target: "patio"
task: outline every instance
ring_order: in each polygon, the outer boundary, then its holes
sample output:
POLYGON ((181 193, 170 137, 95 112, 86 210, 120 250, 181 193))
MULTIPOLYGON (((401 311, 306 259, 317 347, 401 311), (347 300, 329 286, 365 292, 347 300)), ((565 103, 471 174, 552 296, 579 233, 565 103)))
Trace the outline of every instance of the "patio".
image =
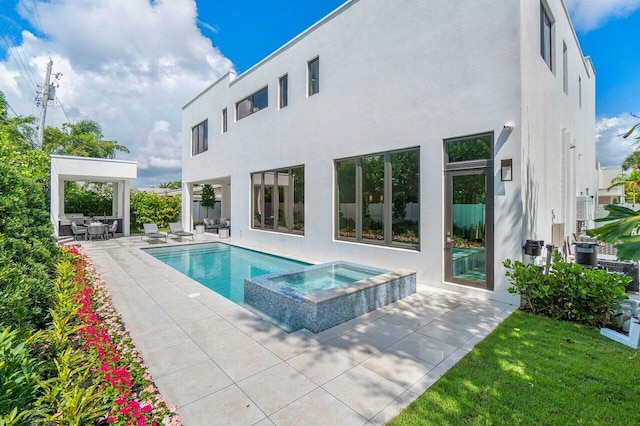
MULTIPOLYGON (((503 303, 483 300, 419 284, 415 295, 317 334, 303 330, 289 334, 157 260, 138 248, 152 246, 136 236, 82 243, 111 291, 112 296, 158 387, 167 401, 176 405, 185 425, 217 424, 304 425, 381 425, 414 400, 466 354, 517 307, 503 303)), ((217 235, 197 233, 195 242, 216 241, 217 235)), ((187 244, 182 242, 169 239, 169 244, 187 244)))

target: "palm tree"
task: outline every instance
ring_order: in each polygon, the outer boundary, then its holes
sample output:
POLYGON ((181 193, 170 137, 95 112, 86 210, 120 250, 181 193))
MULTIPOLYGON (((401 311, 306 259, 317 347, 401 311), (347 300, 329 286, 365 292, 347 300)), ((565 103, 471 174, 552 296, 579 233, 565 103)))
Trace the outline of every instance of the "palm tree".
POLYGON ((611 186, 607 188, 609 190, 616 187, 623 187, 627 201, 631 200, 634 207, 635 205, 636 199, 640 200, 640 171, 638 168, 634 168, 627 174, 623 173, 617 176, 611 181, 611 186))

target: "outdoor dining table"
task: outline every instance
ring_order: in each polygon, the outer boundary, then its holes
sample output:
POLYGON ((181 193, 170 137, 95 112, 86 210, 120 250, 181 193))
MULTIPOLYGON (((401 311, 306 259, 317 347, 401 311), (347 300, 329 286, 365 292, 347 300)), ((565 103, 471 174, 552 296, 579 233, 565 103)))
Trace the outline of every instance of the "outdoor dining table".
POLYGON ((107 235, 108 229, 108 225, 100 222, 94 222, 87 225, 87 230, 88 236, 90 241, 92 241, 93 236, 100 236, 104 240, 107 235))

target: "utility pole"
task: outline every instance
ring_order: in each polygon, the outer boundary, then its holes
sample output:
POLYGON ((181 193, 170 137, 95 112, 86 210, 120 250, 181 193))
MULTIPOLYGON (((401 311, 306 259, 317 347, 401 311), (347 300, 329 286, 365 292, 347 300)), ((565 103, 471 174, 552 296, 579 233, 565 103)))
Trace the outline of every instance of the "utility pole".
POLYGON ((44 85, 42 89, 42 96, 40 108, 40 116, 37 141, 40 146, 44 145, 43 144, 43 137, 45 125, 46 113, 48 102, 50 99, 50 89, 51 91, 50 83, 51 71, 53 62, 51 58, 48 63, 46 72, 44 85))

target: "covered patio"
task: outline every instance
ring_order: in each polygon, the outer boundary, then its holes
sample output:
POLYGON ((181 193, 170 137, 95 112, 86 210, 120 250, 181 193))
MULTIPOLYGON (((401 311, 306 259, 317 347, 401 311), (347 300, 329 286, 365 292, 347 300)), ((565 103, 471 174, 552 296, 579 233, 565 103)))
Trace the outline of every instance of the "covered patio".
POLYGON ((115 220, 119 221, 118 232, 127 237, 130 233, 130 181, 137 178, 137 162, 111 159, 92 158, 57 155, 51 155, 50 212, 50 219, 54 228, 54 236, 59 237, 67 234, 72 221, 82 222, 89 219, 101 220, 105 223, 111 223, 115 220), (84 212, 66 212, 65 207, 65 181, 100 182, 111 182, 113 190, 112 210, 109 215, 87 217, 84 212))

